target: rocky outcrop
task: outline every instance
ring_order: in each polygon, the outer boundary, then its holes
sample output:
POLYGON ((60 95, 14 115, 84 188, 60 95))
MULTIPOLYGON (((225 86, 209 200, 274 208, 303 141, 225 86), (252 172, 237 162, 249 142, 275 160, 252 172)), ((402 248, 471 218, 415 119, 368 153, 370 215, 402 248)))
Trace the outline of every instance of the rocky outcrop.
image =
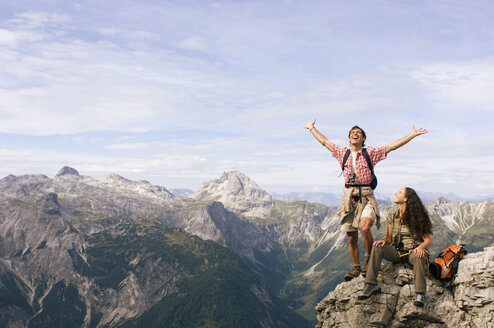
POLYGON ((73 168, 66 166, 63 167, 63 168, 59 170, 59 172, 55 175, 58 176, 64 176, 66 175, 79 176, 79 174, 77 170, 73 168))
POLYGON ((260 250, 264 252, 269 252, 273 241, 269 238, 270 234, 267 227, 260 226, 240 218, 234 213, 226 210, 222 203, 216 202, 212 202, 211 204, 200 208, 190 214, 190 218, 182 221, 186 224, 180 226, 184 231, 197 236, 204 240, 211 240, 234 251, 238 254, 249 259, 251 262, 256 263, 254 255, 254 250, 260 250))
POLYGON ((356 298, 364 286, 364 278, 360 277, 349 282, 342 283, 316 306, 318 322, 317 328, 342 327, 433 327, 437 328, 456 327, 467 328, 494 327, 494 247, 490 247, 481 252, 469 254, 460 262, 458 273, 452 281, 445 282, 432 279, 427 280, 427 296, 424 308, 420 308, 413 305, 413 274, 411 269, 402 265, 384 264, 379 276, 382 292, 373 296, 367 300, 361 301, 356 298))
POLYGON ((269 194, 258 186, 253 180, 238 171, 224 172, 220 178, 206 183, 195 193, 189 197, 198 200, 213 200, 223 203, 227 209, 238 214, 242 214, 246 216, 261 217, 268 216, 274 204, 274 198, 269 194))

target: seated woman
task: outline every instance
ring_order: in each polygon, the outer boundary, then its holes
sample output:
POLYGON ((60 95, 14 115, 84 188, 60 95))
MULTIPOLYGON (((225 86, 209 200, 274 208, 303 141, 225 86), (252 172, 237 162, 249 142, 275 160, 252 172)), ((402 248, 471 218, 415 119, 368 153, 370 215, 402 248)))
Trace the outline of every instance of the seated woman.
POLYGON ((369 298, 374 293, 380 292, 380 288, 377 281, 377 277, 383 257, 388 260, 395 263, 408 261, 412 266, 413 264, 415 297, 414 305, 422 307, 424 306, 426 287, 426 282, 427 258, 429 254, 427 248, 431 244, 432 224, 428 214, 420 199, 414 190, 408 187, 402 189, 395 194, 394 202, 398 205, 398 209, 394 212, 390 213, 388 217, 388 223, 386 239, 374 242, 369 262, 364 288, 362 292, 357 298, 361 300, 369 298))

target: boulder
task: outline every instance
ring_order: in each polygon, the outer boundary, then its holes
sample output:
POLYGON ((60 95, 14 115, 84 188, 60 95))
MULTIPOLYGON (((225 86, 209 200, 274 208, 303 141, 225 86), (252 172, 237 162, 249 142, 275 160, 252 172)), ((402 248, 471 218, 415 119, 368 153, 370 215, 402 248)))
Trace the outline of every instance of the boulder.
POLYGON ((382 291, 363 301, 357 299, 363 288, 365 278, 359 277, 349 282, 342 283, 316 306, 318 323, 316 328, 343 327, 409 327, 454 328, 494 327, 494 247, 488 247, 482 252, 467 254, 460 263, 458 272, 452 280, 440 281, 428 276, 427 283, 426 303, 423 308, 414 306, 413 273, 411 266, 403 264, 383 264, 378 278, 382 291))

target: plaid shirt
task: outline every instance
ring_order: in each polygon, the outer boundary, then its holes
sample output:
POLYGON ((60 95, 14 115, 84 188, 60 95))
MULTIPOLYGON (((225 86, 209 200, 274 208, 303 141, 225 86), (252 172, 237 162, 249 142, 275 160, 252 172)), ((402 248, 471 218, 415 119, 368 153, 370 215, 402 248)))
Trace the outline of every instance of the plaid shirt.
MULTIPOLYGON (((392 225, 392 245, 396 247, 401 241, 404 245, 404 249, 414 249, 420 245, 424 242, 423 238, 417 235, 412 233, 408 227, 402 223, 399 210, 398 209, 389 213, 387 219, 387 223, 392 225), (404 225, 407 228, 404 230, 408 231, 408 235, 406 237, 402 233, 404 225)), ((424 249, 428 256, 429 254, 428 249, 424 249)))
MULTIPOLYGON (((356 161, 356 165, 358 180, 360 184, 370 184, 372 180, 372 176, 371 171, 368 166, 365 158, 362 153, 361 149, 357 154, 356 161)), ((367 147, 367 151, 369 155, 373 168, 380 161, 386 158, 386 152, 385 150, 386 146, 379 147, 367 147)), ((338 161, 341 167, 343 160, 343 158, 348 148, 335 145, 333 145, 333 149, 332 154, 338 161)), ((345 164, 343 175, 346 183, 349 174, 352 172, 352 155, 351 153, 345 164)))

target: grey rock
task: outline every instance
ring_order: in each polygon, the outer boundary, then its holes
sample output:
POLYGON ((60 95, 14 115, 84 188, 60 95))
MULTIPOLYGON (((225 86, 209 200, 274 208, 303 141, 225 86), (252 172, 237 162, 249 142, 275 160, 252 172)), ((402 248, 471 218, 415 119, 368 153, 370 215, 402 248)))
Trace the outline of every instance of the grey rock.
POLYGON ((206 183, 196 192, 189 197, 198 200, 212 200, 222 202, 227 209, 236 213, 247 216, 260 217, 264 217, 268 216, 274 204, 274 198, 264 190, 259 187, 253 180, 238 171, 224 172, 220 178, 206 183))
POLYGON ((67 176, 65 175, 79 176, 79 175, 78 171, 73 168, 66 166, 65 166, 61 169, 60 169, 56 175, 57 176, 67 176))
POLYGON ((41 210, 42 214, 50 216, 59 216, 61 213, 61 208, 59 203, 58 202, 58 195, 55 193, 48 193, 48 194, 42 197, 40 201, 41 203, 41 210))
POLYGON ((490 247, 481 252, 469 254, 460 262, 458 273, 452 281, 446 282, 428 278, 427 284, 426 302, 424 308, 413 306, 413 270, 402 264, 395 265, 391 264, 383 265, 378 279, 381 285, 382 292, 364 301, 357 300, 357 296, 362 290, 364 283, 364 278, 360 277, 349 282, 342 283, 316 306, 318 322, 316 328, 343 327, 449 327, 472 327, 494 327, 494 247, 490 247))

